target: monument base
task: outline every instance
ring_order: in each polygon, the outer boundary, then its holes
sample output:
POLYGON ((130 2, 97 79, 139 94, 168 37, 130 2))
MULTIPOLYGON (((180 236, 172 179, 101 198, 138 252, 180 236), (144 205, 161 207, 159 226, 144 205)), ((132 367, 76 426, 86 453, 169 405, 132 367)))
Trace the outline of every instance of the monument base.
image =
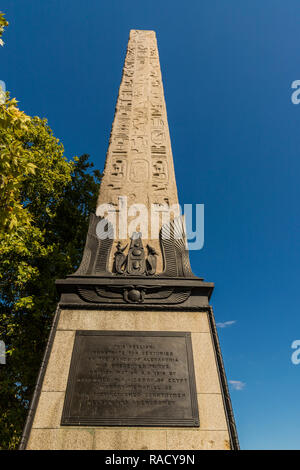
POLYGON ((32 450, 75 450, 79 449, 132 450, 175 450, 234 449, 238 446, 219 346, 211 307, 202 307, 197 311, 116 310, 102 310, 64 309, 57 312, 41 372, 24 433, 21 447, 32 450), (104 331, 160 332, 190 332, 192 348, 200 423, 200 427, 136 426, 124 426, 72 425, 65 426, 61 424, 73 348, 77 330, 104 331))

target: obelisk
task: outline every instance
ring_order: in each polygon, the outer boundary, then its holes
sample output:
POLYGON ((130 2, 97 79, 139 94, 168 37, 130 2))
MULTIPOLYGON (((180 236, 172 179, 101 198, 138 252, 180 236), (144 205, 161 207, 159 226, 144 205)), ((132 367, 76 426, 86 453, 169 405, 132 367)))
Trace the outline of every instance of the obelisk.
MULTIPOLYGON (((107 203, 118 209, 121 203, 120 196, 126 198, 129 207, 135 204, 142 204, 148 209, 148 218, 146 222, 149 234, 143 238, 145 247, 151 237, 151 209, 154 205, 171 207, 178 204, 178 200, 172 153, 165 102, 156 37, 154 31, 141 31, 131 30, 123 72, 109 144, 105 168, 98 201, 98 213, 101 205, 107 203)), ((155 250, 159 252, 158 237, 151 240, 155 250)), ((161 257, 158 257, 158 270, 162 270, 161 257)), ((132 220, 128 216, 128 223, 132 220)))
POLYGON ((91 215, 82 262, 75 273, 56 283, 61 295, 21 442, 20 449, 100 449, 117 450, 238 449, 238 441, 212 307, 208 304, 214 285, 194 275, 190 266, 183 220, 180 215, 170 139, 156 39, 154 31, 131 30, 96 212, 91 215), (153 208, 161 212, 158 218, 153 216, 153 208))

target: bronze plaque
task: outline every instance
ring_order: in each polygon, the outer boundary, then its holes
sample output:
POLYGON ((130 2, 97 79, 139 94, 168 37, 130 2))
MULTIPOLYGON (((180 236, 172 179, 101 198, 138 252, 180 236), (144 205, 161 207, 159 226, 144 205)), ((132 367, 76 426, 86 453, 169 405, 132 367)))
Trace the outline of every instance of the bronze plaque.
POLYGON ((77 331, 73 351, 61 424, 65 425, 146 426, 199 426, 199 421, 191 339, 190 333, 183 332, 119 331, 77 331))

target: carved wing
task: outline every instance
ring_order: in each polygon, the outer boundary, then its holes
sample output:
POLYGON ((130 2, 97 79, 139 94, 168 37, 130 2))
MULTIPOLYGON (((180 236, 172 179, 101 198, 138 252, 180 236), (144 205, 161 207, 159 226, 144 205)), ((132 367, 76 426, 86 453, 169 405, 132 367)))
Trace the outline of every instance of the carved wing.
MULTIPOLYGON (((123 304, 127 302, 124 292, 128 290, 122 285, 120 286, 97 287, 85 288, 86 287, 77 286, 77 293, 80 298, 86 302, 102 304, 123 304)), ((191 289, 187 288, 171 289, 164 289, 160 293, 156 287, 156 289, 145 286, 146 296, 143 302, 145 305, 154 304, 178 304, 184 302, 190 295, 191 289)), ((136 286, 129 286, 130 289, 136 286)))
POLYGON ((159 234, 164 266, 164 271, 158 276, 183 277, 195 277, 191 269, 188 251, 186 247, 186 240, 184 226, 182 217, 178 217, 168 223, 163 225, 159 234))
POLYGON ((99 217, 94 214, 90 214, 89 225, 82 261, 77 271, 73 275, 77 276, 92 275, 108 274, 108 264, 110 253, 114 239, 113 228, 112 224, 107 220, 102 217, 99 217), (97 224, 102 220, 106 220, 107 224, 107 238, 103 239, 99 239, 96 232, 97 224))

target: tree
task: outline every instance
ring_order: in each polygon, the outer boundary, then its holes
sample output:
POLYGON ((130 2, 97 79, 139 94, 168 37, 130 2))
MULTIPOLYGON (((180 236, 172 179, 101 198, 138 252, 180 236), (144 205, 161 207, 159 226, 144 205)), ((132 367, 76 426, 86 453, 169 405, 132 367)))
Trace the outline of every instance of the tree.
POLYGON ((18 109, 17 100, 7 97, 6 102, 0 106, 0 326, 0 339, 6 343, 6 365, 0 365, 0 449, 16 449, 20 438, 58 299, 54 283, 56 278, 62 278, 75 271, 80 262, 87 230, 89 213, 95 209, 101 174, 96 170, 92 170, 93 164, 89 162, 87 154, 69 161, 65 156, 63 146, 53 134, 45 119, 30 117, 18 109))

